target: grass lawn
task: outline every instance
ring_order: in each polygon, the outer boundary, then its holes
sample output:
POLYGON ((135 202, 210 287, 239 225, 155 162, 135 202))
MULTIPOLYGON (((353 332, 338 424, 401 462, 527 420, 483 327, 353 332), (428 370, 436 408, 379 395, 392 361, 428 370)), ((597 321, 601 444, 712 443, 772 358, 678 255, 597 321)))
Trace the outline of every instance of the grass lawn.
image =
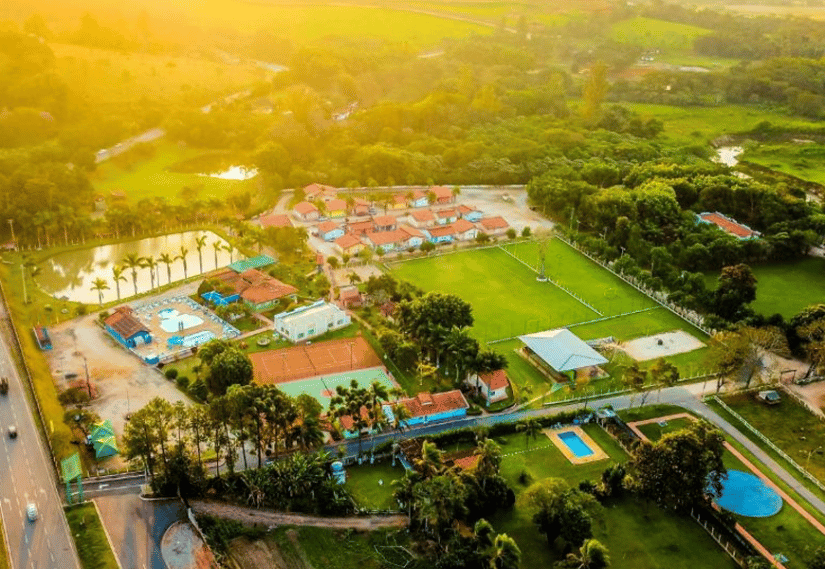
POLYGON ((658 423, 654 423, 638 426, 639 430, 651 441, 656 441, 666 434, 687 428, 694 421, 684 418, 669 420, 664 426, 660 426, 658 423))
MULTIPOLYGON (((125 193, 128 200, 134 203, 141 199, 159 197, 164 198, 171 202, 181 202, 180 192, 183 187, 200 189, 197 199, 206 200, 212 198, 225 199, 228 195, 249 191, 254 195, 259 187, 259 177, 243 180, 226 180, 189 173, 170 171, 180 162, 204 155, 215 154, 216 160, 224 154, 187 147, 182 147, 165 140, 161 140, 152 144, 155 151, 153 156, 133 162, 115 159, 101 163, 90 177, 94 188, 105 195, 112 191, 125 193)), ((244 163, 244 157, 238 156, 238 163, 244 163)))
POLYGON ((636 17, 631 19, 620 21, 613 25, 611 32, 612 38, 621 43, 637 45, 647 49, 652 48, 671 51, 685 51, 692 52, 693 41, 698 37, 712 33, 712 30, 656 19, 641 17, 636 17))
POLYGON ((819 166, 825 153, 825 145, 814 143, 789 143, 780 144, 762 144, 746 147, 741 159, 799 178, 820 184, 825 184, 825 175, 819 166))
MULTIPOLYGON (((5 547, 5 540, 0 538, 0 569, 9 569, 10 565, 9 554, 5 547)), ((0 535, 2 535, 4 531, 2 525, 2 521, 0 521, 0 535)))
MULTIPOLYGON (((594 521, 594 535, 609 548, 613 567, 639 569, 667 567, 671 569, 691 569, 696 567, 732 568, 736 566, 694 520, 669 515, 652 504, 637 503, 631 497, 608 502, 600 518, 594 521)), ((502 452, 507 453, 502 463, 501 473, 519 495, 527 488, 517 480, 522 471, 526 471, 534 481, 549 477, 562 477, 572 486, 585 479, 596 480, 608 465, 627 460, 627 454, 597 425, 587 425, 583 428, 609 455, 610 459, 577 466, 572 465, 543 434, 531 445, 533 450, 525 452, 525 437, 521 433, 503 437, 502 452)), ((524 508, 518 506, 512 510, 498 514, 492 521, 498 531, 506 532, 516 540, 522 551, 522 569, 545 569, 561 555, 550 549, 545 538, 537 530, 531 519, 531 514, 524 508)))
MULTIPOLYGON (((752 265, 752 270, 757 280, 757 296, 751 306, 758 312, 769 316, 778 312, 788 320, 808 306, 821 302, 825 295, 825 281, 822 277, 825 272, 825 259, 809 257, 788 262, 752 265), (787 286, 792 282, 794 286, 787 286)), ((715 272, 706 276, 706 282, 711 289, 716 287, 719 272, 715 272)))
POLYGON ((728 105, 713 107, 679 107, 667 105, 624 103, 622 104, 646 117, 660 119, 665 125, 663 136, 685 143, 706 143, 724 134, 740 133, 750 131, 761 122, 766 121, 781 125, 785 128, 791 129, 797 127, 804 129, 816 128, 819 123, 781 113, 746 106, 728 105))
POLYGON ((66 517, 75 542, 83 569, 118 569, 119 566, 109 544, 96 509, 92 502, 66 507, 66 517))
POLYGON ((368 509, 395 510, 399 508, 398 504, 393 497, 394 488, 391 482, 403 477, 404 467, 398 462, 394 468, 390 460, 370 465, 367 460, 366 464, 346 467, 347 480, 346 487, 352 494, 356 502, 360 507, 368 509), (383 480, 383 484, 378 483, 383 480))

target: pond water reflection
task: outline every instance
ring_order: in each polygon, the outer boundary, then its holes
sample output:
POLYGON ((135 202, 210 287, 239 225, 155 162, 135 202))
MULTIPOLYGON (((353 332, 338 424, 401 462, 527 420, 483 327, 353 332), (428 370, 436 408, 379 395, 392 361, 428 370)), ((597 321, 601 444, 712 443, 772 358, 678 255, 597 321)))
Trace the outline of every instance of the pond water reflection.
MULTIPOLYGON (((178 281, 184 278, 184 264, 179 258, 182 246, 188 251, 186 255, 186 275, 191 276, 202 273, 197 248, 196 238, 206 236, 206 242, 202 249, 203 273, 225 266, 230 263, 230 253, 224 249, 229 244, 214 233, 207 231, 192 231, 91 248, 64 252, 49 258, 40 265, 41 271, 35 280, 44 291, 56 297, 91 304, 98 304, 98 292, 91 288, 94 280, 98 278, 105 280, 109 288, 103 291, 103 302, 110 302, 117 299, 117 291, 112 270, 113 265, 123 265, 124 258, 131 253, 145 258, 152 256, 157 263, 155 274, 155 285, 178 281), (159 259, 164 253, 173 261, 168 265, 159 259)), ((131 269, 125 268, 123 274, 124 280, 119 282, 121 298, 125 299, 134 295, 134 289, 131 269)), ((137 293, 147 292, 152 287, 149 268, 137 268, 137 293)), ((232 257, 237 260, 237 250, 232 257)))

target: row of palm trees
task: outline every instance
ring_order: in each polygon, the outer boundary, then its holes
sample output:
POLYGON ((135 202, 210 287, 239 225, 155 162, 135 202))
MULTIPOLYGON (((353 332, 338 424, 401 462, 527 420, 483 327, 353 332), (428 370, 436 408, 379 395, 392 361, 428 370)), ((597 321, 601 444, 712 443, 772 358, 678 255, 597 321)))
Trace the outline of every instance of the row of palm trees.
MULTIPOLYGON (((121 298, 120 283, 128 281, 124 273, 130 271, 135 295, 138 294, 137 278, 139 269, 149 269, 150 281, 151 281, 150 290, 154 289, 161 284, 158 271, 160 264, 165 264, 167 271, 167 284, 172 283, 171 267, 174 262, 181 260, 184 274, 184 279, 188 278, 187 254, 191 251, 182 245, 179 250, 178 254, 162 253, 156 258, 149 256, 140 256, 135 253, 130 253, 125 256, 120 263, 112 266, 112 279, 115 285, 118 302, 121 298)), ((211 243, 214 253, 214 268, 218 269, 218 252, 223 251, 229 252, 231 263, 234 249, 231 245, 217 240, 211 243)), ((98 293, 99 303, 103 305, 103 291, 110 289, 108 280, 98 277, 93 280, 90 289, 98 293)), ((199 260, 200 274, 204 273, 203 264, 203 250, 207 244, 207 235, 196 237, 195 244, 199 260)))

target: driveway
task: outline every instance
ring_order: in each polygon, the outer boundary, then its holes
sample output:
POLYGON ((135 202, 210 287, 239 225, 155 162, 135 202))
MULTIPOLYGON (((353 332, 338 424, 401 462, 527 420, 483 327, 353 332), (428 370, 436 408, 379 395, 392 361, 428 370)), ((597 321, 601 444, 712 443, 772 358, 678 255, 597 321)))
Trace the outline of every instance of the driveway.
POLYGON ((116 554, 123 569, 167 569, 161 553, 161 544, 164 533, 175 521, 187 519, 184 508, 178 499, 155 501, 142 500, 137 492, 131 493, 94 497, 100 511, 103 522, 112 542, 116 554))

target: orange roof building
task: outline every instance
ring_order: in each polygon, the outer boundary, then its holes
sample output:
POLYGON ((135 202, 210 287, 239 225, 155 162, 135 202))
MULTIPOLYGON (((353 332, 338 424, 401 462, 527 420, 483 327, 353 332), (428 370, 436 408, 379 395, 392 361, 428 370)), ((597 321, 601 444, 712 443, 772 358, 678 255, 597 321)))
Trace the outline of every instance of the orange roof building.
POLYGON ((286 214, 270 214, 259 217, 259 222, 264 229, 272 227, 278 228, 287 227, 292 227, 292 224, 289 218, 286 214))
POLYGON ((141 322, 134 314, 133 310, 128 306, 122 306, 115 309, 114 313, 107 317, 104 321, 104 326, 109 333, 122 344, 130 348, 134 348, 139 345, 151 343, 151 335, 148 327, 141 322))
POLYGON ((479 228, 486 233, 491 234, 499 234, 505 232, 510 226, 504 218, 500 216, 480 219, 478 223, 479 228))
POLYGON ((760 233, 751 229, 747 226, 739 223, 732 219, 718 212, 704 212, 697 215, 698 220, 702 223, 707 223, 715 225, 719 228, 727 233, 736 237, 741 240, 755 239, 760 237, 760 233))
POLYGON ((470 382, 486 400, 488 405, 492 403, 508 398, 507 389, 510 385, 506 372, 502 369, 484 373, 477 374, 470 382))
MULTIPOLYGON (((404 421, 404 426, 409 427, 441 421, 455 420, 464 417, 469 406, 467 401, 460 390, 453 390, 448 392, 434 393, 422 392, 415 396, 398 400, 393 404, 405 406, 411 418, 404 421)), ((385 414, 389 417, 392 413, 391 404, 385 404, 385 414)))

